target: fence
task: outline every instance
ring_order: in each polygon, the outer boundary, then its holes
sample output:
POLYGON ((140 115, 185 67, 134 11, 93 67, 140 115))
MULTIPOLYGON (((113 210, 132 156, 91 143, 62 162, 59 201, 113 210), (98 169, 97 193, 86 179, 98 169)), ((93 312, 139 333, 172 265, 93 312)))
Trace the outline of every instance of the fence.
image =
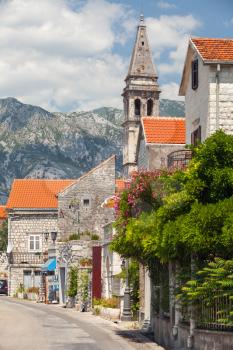
MULTIPOLYGON (((233 318, 230 313, 233 312, 233 304, 231 299, 224 292, 219 291, 214 294, 212 301, 207 300, 203 300, 198 304, 194 306, 195 324, 196 328, 209 330, 224 331, 228 331, 233 332, 233 318)), ((187 325, 189 324, 190 316, 191 306, 183 306, 181 310, 182 317, 181 322, 187 325)))

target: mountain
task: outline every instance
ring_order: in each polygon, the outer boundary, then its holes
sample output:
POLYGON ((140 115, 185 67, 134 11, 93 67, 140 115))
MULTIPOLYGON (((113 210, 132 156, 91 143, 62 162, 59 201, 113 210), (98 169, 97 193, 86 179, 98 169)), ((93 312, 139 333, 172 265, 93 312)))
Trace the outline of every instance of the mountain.
MULTIPOLYGON (((7 197, 11 183, 14 178, 77 178, 108 157, 113 154, 117 154, 117 168, 120 173, 122 161, 122 131, 121 124, 123 120, 123 114, 122 110, 105 107, 86 112, 58 113, 51 113, 39 107, 30 105, 24 104, 14 98, 0 99, 0 198, 1 202, 5 201, 7 197)), ((161 100, 160 107, 161 111, 160 115, 175 115, 179 116, 184 115, 184 104, 177 101, 161 100)))

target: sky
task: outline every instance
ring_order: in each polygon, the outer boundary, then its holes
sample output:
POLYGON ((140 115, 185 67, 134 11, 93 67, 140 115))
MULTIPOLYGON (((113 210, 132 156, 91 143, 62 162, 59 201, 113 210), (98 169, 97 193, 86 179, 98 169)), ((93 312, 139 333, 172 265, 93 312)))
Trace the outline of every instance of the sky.
POLYGON ((0 98, 15 97, 23 102, 40 106, 50 111, 70 112, 76 110, 89 110, 104 106, 122 108, 122 100, 121 96, 139 21, 139 16, 143 11, 154 61, 159 74, 159 84, 162 90, 161 98, 180 99, 178 92, 189 36, 214 37, 233 37, 233 0, 127 0, 123 1, 95 0, 0 0, 0 98))

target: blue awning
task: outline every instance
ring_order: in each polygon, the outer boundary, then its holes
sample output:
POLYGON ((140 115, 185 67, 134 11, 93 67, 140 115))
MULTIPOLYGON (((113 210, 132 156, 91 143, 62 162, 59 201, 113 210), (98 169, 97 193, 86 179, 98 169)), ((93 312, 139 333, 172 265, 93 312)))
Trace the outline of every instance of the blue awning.
POLYGON ((53 271, 56 269, 56 258, 51 259, 47 260, 45 264, 42 265, 42 272, 53 271))

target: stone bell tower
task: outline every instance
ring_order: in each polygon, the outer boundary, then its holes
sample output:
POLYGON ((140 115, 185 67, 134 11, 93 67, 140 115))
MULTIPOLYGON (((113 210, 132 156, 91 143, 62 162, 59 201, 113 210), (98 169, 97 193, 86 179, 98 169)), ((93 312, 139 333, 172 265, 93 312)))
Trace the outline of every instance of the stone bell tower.
POLYGON ((136 155, 139 140, 140 120, 142 116, 159 116, 159 98, 160 90, 157 81, 158 77, 156 69, 153 62, 148 40, 146 28, 143 15, 141 15, 137 31, 136 39, 127 76, 125 80, 126 86, 123 91, 124 113, 124 120, 123 125, 124 129, 123 152, 123 175, 126 179, 133 171, 137 170, 136 155))

